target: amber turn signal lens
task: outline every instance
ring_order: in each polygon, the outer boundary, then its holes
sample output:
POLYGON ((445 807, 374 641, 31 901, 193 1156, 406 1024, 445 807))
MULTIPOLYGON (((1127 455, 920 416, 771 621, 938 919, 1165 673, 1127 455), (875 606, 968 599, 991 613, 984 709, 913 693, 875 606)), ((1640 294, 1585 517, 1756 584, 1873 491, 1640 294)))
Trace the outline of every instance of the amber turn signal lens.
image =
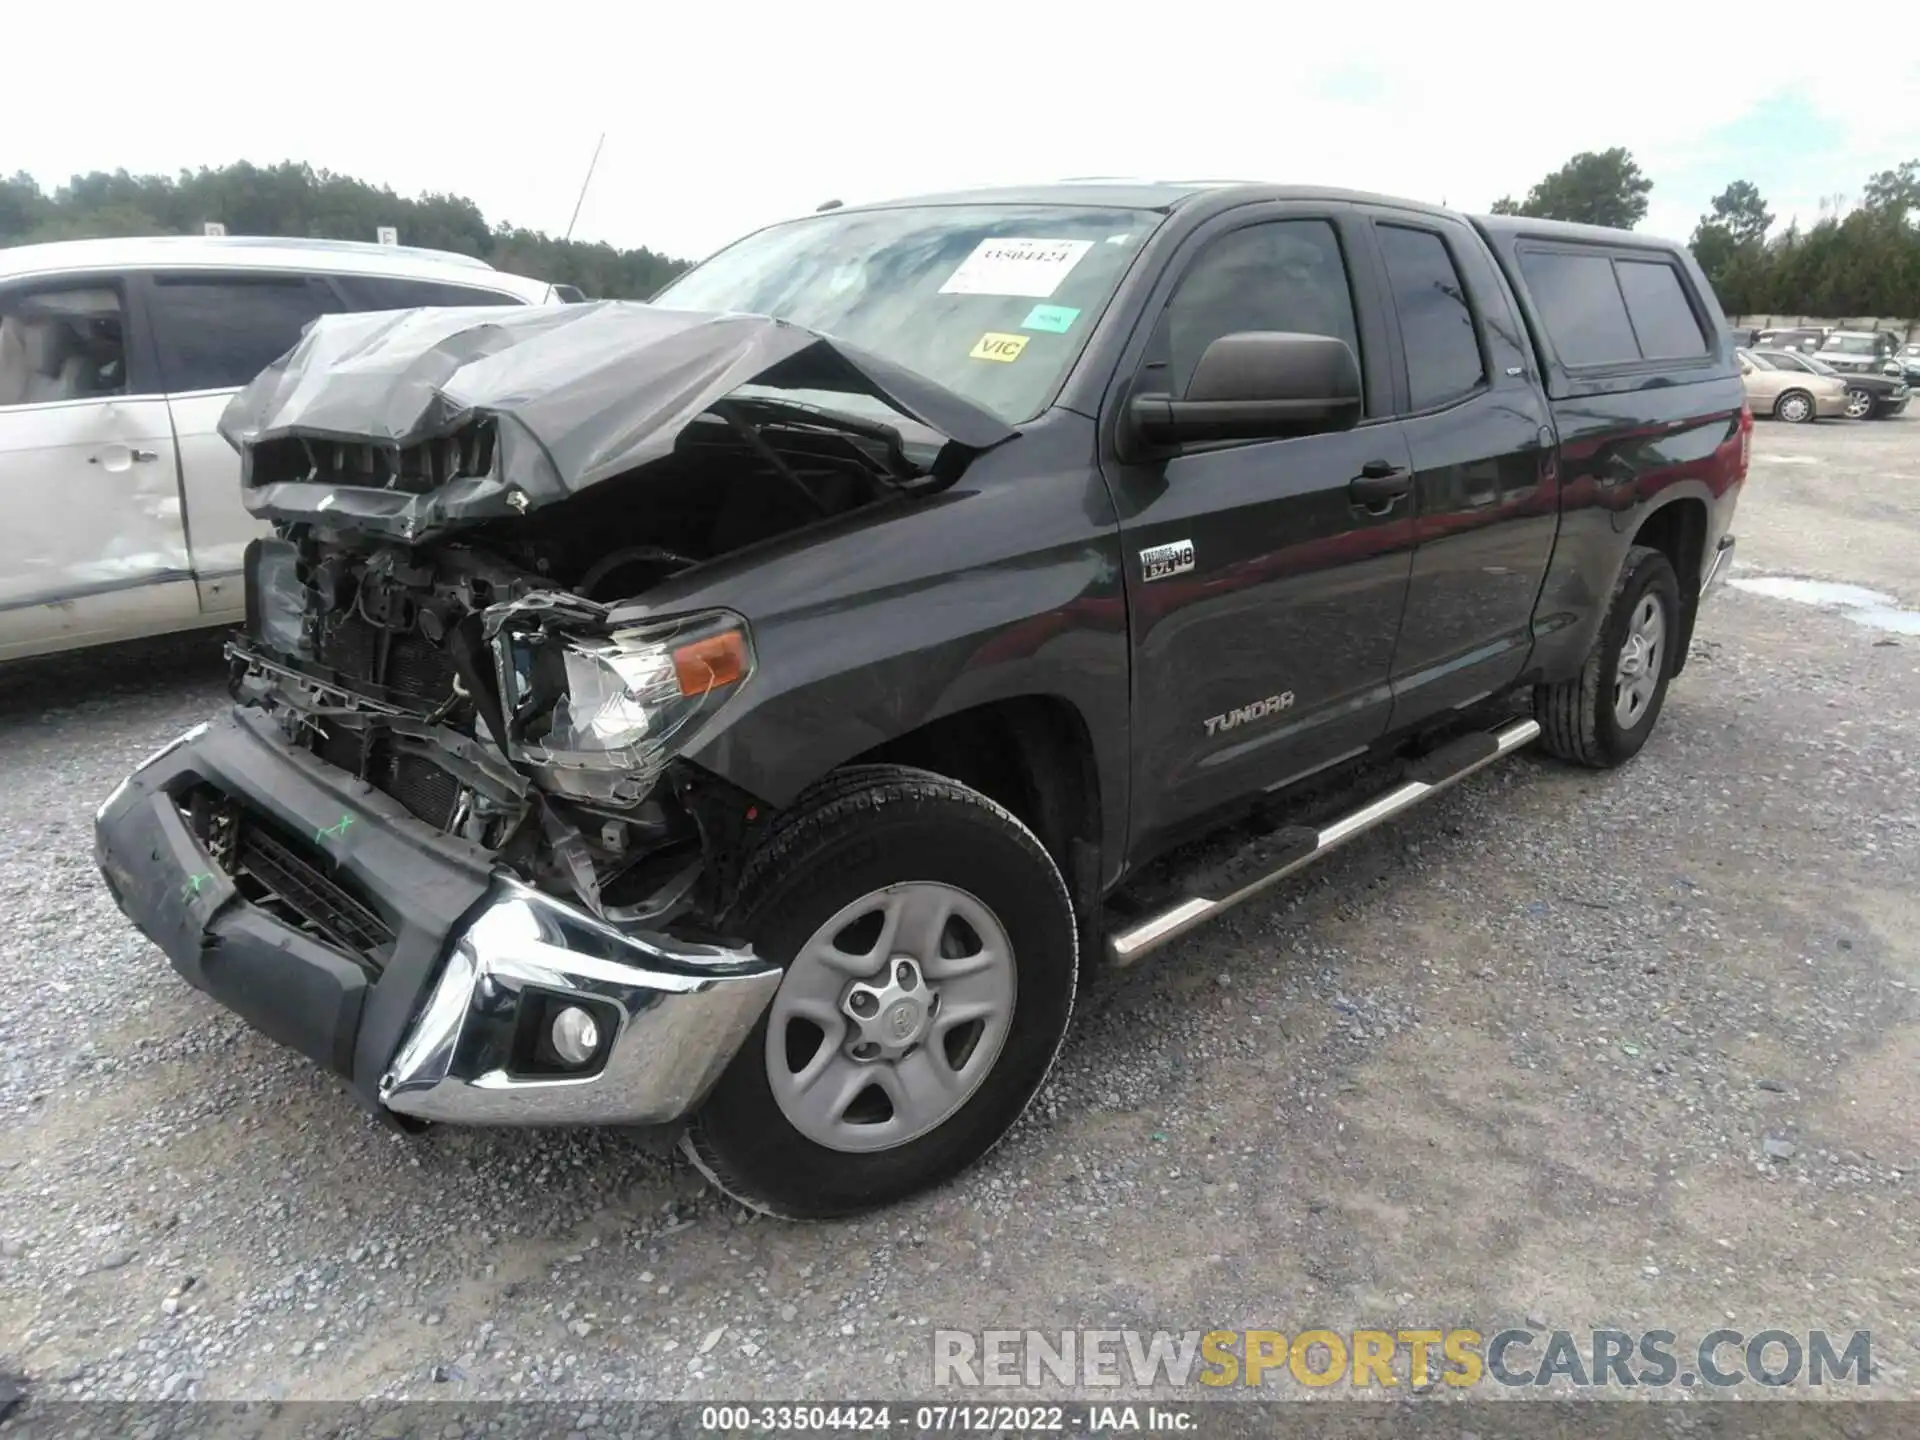
POLYGON ((745 679, 748 668, 748 654, 744 635, 738 631, 729 631, 676 648, 673 653, 677 681, 683 696, 696 697, 745 679))

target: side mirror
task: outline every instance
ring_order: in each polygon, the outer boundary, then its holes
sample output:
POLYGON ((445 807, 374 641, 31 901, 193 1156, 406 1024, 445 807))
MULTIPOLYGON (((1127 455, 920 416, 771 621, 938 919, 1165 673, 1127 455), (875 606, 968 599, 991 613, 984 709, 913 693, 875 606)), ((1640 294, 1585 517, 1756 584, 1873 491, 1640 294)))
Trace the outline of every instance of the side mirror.
POLYGON ((1236 439, 1276 439, 1352 428, 1362 416, 1360 371, 1352 349, 1343 341, 1330 336, 1274 331, 1250 331, 1223 335, 1207 345, 1182 396, 1139 394, 1129 402, 1129 419, 1140 438, 1157 445, 1236 439))

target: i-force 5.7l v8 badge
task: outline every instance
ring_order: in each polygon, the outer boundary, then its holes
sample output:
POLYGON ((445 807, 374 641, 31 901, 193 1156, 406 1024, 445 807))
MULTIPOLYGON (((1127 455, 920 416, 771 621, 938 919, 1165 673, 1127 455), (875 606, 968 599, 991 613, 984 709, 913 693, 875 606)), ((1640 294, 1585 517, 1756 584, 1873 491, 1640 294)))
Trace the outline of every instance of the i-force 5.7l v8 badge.
POLYGON ((1194 545, 1190 539, 1183 539, 1172 543, 1146 548, 1140 551, 1143 582, 1152 582, 1188 572, 1194 568, 1195 558, 1194 545))

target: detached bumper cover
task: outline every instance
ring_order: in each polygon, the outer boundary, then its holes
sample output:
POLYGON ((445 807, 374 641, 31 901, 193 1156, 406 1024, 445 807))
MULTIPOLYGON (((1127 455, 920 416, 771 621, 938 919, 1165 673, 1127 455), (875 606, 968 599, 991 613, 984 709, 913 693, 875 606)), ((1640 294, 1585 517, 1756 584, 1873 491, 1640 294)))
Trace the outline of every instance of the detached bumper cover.
POLYGON ((119 907, 187 980, 270 1036, 346 1079, 366 1105, 437 1120, 532 1124, 663 1123, 687 1114, 730 1061, 777 987, 779 972, 745 950, 625 933, 494 872, 488 852, 432 831, 376 790, 286 744, 265 719, 239 708, 162 749, 116 789, 96 815, 96 860, 119 907), (377 961, 337 948, 248 896, 205 850, 180 812, 179 796, 208 784, 287 837, 298 837, 307 858, 389 923, 394 939, 377 961), (526 1073, 527 1031, 520 1008, 580 1002, 604 1022, 598 1054, 573 1074, 526 1073))

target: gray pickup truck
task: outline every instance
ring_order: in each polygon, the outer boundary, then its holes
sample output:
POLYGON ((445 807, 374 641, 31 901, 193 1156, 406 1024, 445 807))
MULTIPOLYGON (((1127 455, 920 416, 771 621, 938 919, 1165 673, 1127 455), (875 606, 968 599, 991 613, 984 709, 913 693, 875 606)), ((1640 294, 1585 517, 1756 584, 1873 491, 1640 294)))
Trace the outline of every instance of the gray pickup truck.
POLYGON ((987 191, 836 210, 758 231, 683 276, 652 303, 328 316, 234 399, 223 417, 249 511, 274 528, 246 554, 246 626, 231 642, 233 705, 144 763, 99 810, 98 862, 121 907, 189 982, 342 1078, 372 1111, 395 1122, 678 1125, 693 1162, 743 1203, 790 1216, 840 1215, 891 1202, 966 1168, 1006 1134, 1046 1080, 1094 962, 1126 965, 1492 761, 1535 742, 1574 764, 1615 766, 1647 743, 1710 586, 1724 571, 1753 428, 1721 310, 1684 248, 1629 233, 1452 212, 1365 194, 1271 187, 1150 184, 987 191))

